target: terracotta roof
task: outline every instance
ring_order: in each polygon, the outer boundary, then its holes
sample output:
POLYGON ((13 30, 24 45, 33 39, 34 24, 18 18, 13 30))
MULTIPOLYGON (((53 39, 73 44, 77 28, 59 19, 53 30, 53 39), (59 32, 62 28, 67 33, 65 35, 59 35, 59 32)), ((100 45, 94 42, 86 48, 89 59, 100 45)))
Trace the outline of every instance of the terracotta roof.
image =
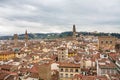
POLYGON ((18 70, 22 73, 25 73, 29 71, 29 69, 27 68, 21 68, 18 70))
POLYGON ((109 60, 105 58, 103 59, 98 60, 98 64, 100 68, 108 68, 106 69, 111 68, 117 69, 116 68, 115 64, 114 64, 109 60))
POLYGON ((9 75, 9 77, 6 77, 8 78, 4 80, 12 80, 16 79, 17 80, 18 78, 18 76, 16 75, 9 75))
POLYGON ((30 72, 34 73, 38 73, 38 67, 39 66, 35 65, 30 69, 30 72))
POLYGON ((76 64, 72 63, 62 62, 64 63, 60 63, 59 67, 67 67, 76 68, 74 67, 79 68, 80 66, 80 64, 76 64))
POLYGON ((74 80, 75 78, 79 79, 78 78, 82 79, 83 75, 81 74, 75 74, 74 76, 74 80))
POLYGON ((81 68, 81 71, 90 71, 90 69, 86 68, 81 68))
POLYGON ((82 80, 95 80, 96 77, 94 76, 84 76, 83 75, 82 80))
POLYGON ((2 64, 4 65, 0 65, 0 68, 3 69, 9 69, 13 67, 13 65, 12 65, 2 64))
POLYGON ((65 50, 67 48, 63 47, 59 47, 61 48, 58 48, 58 50, 65 50))
POLYGON ((9 74, 5 73, 1 73, 0 71, 0 80, 4 80, 4 78, 9 74))
POLYGON ((75 73, 74 78, 73 80, 75 79, 86 80, 95 80, 96 76, 85 76, 81 74, 76 74, 75 73))
POLYGON ((100 58, 100 53, 96 53, 98 54, 92 54, 92 60, 94 61, 100 58))
POLYGON ((80 61, 81 59, 81 57, 77 55, 75 56, 74 57, 75 62, 76 61, 80 61))
POLYGON ((111 80, 120 80, 120 74, 113 75, 109 75, 108 73, 108 77, 109 76, 111 80))
POLYGON ((112 60, 116 60, 116 59, 118 55, 119 54, 114 53, 110 53, 107 55, 110 55, 108 56, 112 58, 112 60))
POLYGON ((0 51, 0 54, 5 54, 5 55, 9 54, 13 54, 15 52, 11 51, 0 51))
POLYGON ((108 80, 106 76, 97 76, 96 79, 101 80, 108 80))
POLYGON ((15 76, 17 78, 18 77, 17 73, 6 71, 0 70, 0 80, 4 80, 4 79, 7 80, 13 80, 15 76), (6 75, 7 76, 9 77, 6 79, 5 79, 6 75), (10 76, 8 76, 8 75, 9 75, 10 76))
POLYGON ((34 78, 39 78, 39 74, 37 73, 30 73, 29 77, 34 78))

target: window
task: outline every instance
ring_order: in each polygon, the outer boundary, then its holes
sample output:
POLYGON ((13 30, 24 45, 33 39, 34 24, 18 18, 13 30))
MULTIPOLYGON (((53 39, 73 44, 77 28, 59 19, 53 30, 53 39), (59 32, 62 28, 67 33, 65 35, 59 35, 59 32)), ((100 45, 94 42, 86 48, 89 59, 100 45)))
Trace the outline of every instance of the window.
POLYGON ((65 72, 68 72, 68 69, 65 69, 65 72))
POLYGON ((108 41, 106 41, 106 44, 108 44, 108 41))
POLYGON ((108 68, 107 73, 108 74, 110 74, 110 70, 108 68))
POLYGON ((116 74, 116 70, 113 70, 113 74, 116 74))
POLYGON ((59 70, 62 72, 63 72, 63 69, 59 70))
POLYGON ((65 74, 65 77, 68 78, 68 74, 65 74))
POLYGON ((70 72, 73 72, 73 69, 70 69, 70 72))
POLYGON ((61 72, 60 77, 63 77, 63 74, 61 72))
POLYGON ((70 74, 71 79, 73 76, 73 74, 70 74))
POLYGON ((78 72, 78 69, 75 69, 75 72, 78 72))
POLYGON ((101 71, 101 74, 105 74, 105 70, 103 68, 101 71))
POLYGON ((110 41, 110 44, 112 44, 112 41, 110 41))

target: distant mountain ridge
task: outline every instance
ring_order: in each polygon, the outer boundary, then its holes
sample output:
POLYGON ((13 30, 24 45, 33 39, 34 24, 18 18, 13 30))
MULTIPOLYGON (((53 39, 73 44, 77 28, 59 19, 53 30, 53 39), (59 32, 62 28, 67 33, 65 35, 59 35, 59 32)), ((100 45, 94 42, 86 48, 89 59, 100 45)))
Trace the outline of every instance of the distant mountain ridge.
MULTIPOLYGON (((49 39, 62 38, 72 36, 73 33, 70 31, 66 31, 68 32, 56 33, 28 33, 29 39, 49 39)), ((87 35, 100 36, 108 36, 109 35, 114 36, 120 39, 120 33, 100 33, 86 32, 77 32, 78 34, 78 36, 82 34, 83 35, 87 35)), ((13 40, 13 36, 0 36, 0 40, 11 40, 9 39, 13 40)), ((20 40, 24 39, 25 34, 19 34, 18 37, 20 40)))

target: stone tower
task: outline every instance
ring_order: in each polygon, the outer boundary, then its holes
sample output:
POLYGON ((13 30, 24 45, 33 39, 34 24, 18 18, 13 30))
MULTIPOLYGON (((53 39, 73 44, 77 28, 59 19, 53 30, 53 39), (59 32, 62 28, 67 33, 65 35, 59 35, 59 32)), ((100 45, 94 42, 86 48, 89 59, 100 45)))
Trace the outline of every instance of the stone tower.
POLYGON ((99 49, 108 50, 115 49, 116 39, 115 37, 109 36, 101 36, 99 37, 98 38, 98 47, 99 49))
POLYGON ((29 42, 28 41, 28 34, 26 29, 25 34, 25 43, 29 42))
POLYGON ((76 28, 74 23, 73 28, 73 38, 76 38, 76 28))
POLYGON ((28 40, 28 34, 26 29, 25 34, 25 48, 27 46, 28 40))
POLYGON ((14 46, 17 46, 18 42, 18 35, 16 34, 14 34, 14 46))
POLYGON ((67 60, 68 56, 68 49, 65 48, 65 47, 62 47, 58 48, 58 60, 59 62, 63 62, 67 60))

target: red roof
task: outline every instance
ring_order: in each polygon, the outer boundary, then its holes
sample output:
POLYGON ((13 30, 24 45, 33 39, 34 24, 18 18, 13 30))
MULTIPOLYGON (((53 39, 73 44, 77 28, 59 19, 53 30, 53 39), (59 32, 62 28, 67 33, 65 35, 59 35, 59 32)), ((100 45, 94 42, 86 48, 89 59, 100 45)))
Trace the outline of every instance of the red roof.
POLYGON ((35 65, 30 69, 30 72, 34 73, 38 73, 38 67, 39 66, 35 65))

